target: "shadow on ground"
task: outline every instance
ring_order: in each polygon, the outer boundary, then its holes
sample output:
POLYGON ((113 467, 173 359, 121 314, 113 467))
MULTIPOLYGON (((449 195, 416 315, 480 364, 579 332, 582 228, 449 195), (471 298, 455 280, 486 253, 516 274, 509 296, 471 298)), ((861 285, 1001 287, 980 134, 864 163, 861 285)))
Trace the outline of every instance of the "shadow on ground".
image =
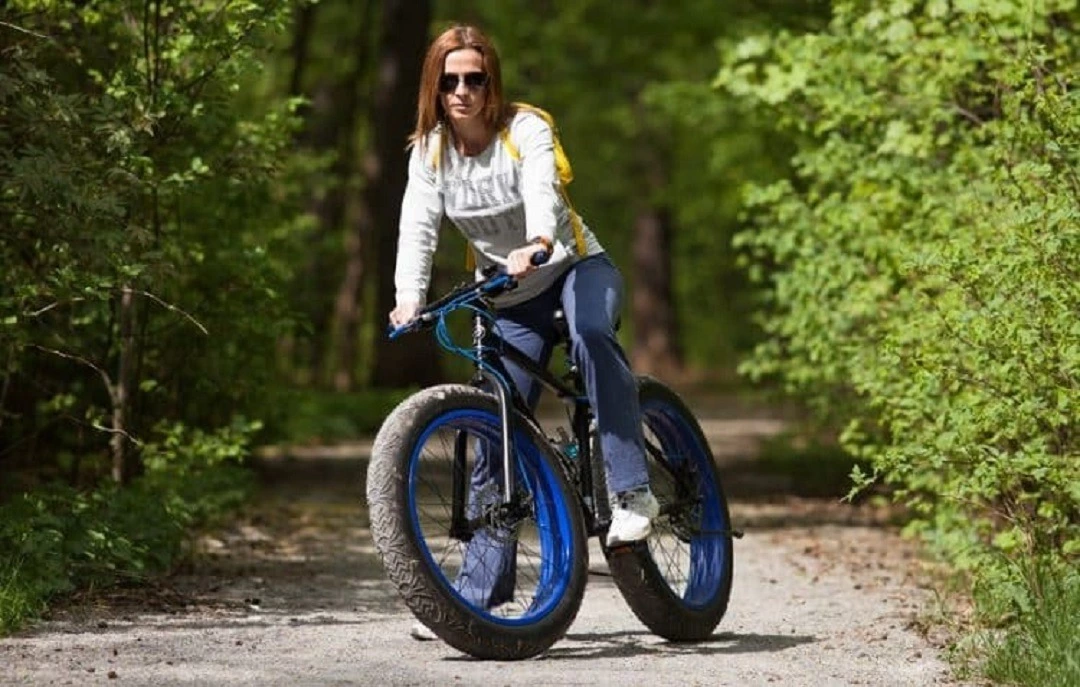
POLYGON ((699 655, 703 656, 765 652, 777 652, 796 646, 816 641, 815 637, 799 635, 773 635, 721 633, 706 641, 691 643, 655 642, 655 635, 644 631, 610 633, 568 633, 564 642, 548 650, 541 659, 548 661, 605 658, 623 658, 637 656, 659 657, 681 655, 699 655), (583 646, 572 646, 581 642, 583 646))
MULTIPOLYGON (((708 640, 691 643, 678 643, 658 641, 655 635, 645 631, 623 631, 610 633, 568 633, 554 646, 546 650, 537 660, 541 662, 552 662, 614 658, 682 656, 709 656, 782 651, 792 647, 817 641, 816 637, 797 635, 770 635, 721 633, 708 640)), ((466 655, 451 655, 442 659, 448 662, 476 662, 480 660, 466 655)))

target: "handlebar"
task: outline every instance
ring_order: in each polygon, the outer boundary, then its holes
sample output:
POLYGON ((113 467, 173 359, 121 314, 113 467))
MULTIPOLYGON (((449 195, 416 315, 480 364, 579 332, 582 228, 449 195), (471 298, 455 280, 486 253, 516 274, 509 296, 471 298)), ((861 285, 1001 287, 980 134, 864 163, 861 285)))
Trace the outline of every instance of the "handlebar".
MULTIPOLYGON (((492 265, 482 271, 483 279, 477 282, 460 285, 436 301, 424 307, 414 320, 400 326, 389 325, 387 335, 392 340, 406 333, 428 327, 437 322, 441 316, 465 304, 499 296, 517 287, 518 279, 510 276, 501 265, 492 265)), ((545 265, 550 259, 552 254, 545 250, 540 250, 531 255, 530 262, 535 266, 545 265)))

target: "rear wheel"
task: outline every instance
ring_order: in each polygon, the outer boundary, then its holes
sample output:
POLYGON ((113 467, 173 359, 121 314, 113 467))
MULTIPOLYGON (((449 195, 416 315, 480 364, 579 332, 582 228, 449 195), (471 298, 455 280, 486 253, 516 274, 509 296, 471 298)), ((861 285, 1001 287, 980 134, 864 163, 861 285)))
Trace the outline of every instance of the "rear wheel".
POLYGON ((604 550, 615 582, 634 613, 652 632, 672 641, 698 641, 709 637, 722 619, 729 601, 733 572, 732 529, 727 505, 710 448, 695 418, 678 395, 654 379, 643 377, 639 379, 639 394, 651 487, 662 509, 654 523, 653 532, 644 543, 604 550))
POLYGON ((562 637, 579 610, 587 574, 587 551, 581 512, 561 470, 549 455, 546 442, 521 422, 515 434, 516 490, 512 504, 502 505, 501 437, 498 407, 493 397, 470 386, 446 385, 422 391, 406 400, 385 420, 373 447, 367 489, 373 538, 388 575, 414 614, 448 644, 475 657, 494 659, 521 659, 536 655, 562 637))

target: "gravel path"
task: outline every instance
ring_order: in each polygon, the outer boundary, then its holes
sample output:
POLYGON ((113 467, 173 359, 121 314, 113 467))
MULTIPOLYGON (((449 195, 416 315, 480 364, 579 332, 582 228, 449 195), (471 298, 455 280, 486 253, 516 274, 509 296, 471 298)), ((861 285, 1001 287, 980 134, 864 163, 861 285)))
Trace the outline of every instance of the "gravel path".
MULTIPOLYGON (((646 632, 621 600, 596 549, 582 610, 566 637, 538 659, 515 663, 477 662, 438 642, 418 643, 407 637, 412 618, 382 575, 361 510, 364 444, 266 459, 262 497, 238 523, 203 540, 194 566, 151 587, 86 595, 29 631, 0 641, 0 684, 265 685, 648 685, 955 685, 938 649, 917 630, 916 615, 929 596, 916 582, 914 552, 871 511, 826 501, 761 495, 733 500, 732 519, 748 533, 736 546, 736 571, 730 610, 711 641, 694 645, 670 644, 646 632)), ((720 456, 741 452, 777 425, 762 421, 714 422, 707 428, 720 456)))

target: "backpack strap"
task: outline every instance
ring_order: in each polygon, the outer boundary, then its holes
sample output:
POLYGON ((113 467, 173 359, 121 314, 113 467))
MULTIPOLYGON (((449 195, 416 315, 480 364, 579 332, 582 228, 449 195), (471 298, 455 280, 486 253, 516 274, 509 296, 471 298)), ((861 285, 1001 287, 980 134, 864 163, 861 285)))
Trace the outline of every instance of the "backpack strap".
MULTIPOLYGON (((559 194, 567 208, 574 236, 576 252, 582 256, 587 255, 587 247, 584 235, 583 223, 580 216, 575 209, 569 197, 566 187, 574 178, 572 168, 558 135, 558 131, 553 118, 549 113, 542 109, 526 103, 516 102, 512 106, 520 111, 532 113, 542 118, 552 130, 556 170, 559 181, 559 194)), ((508 125, 500 129, 499 134, 500 141, 512 159, 519 163, 522 159, 519 148, 513 143, 508 125)), ((431 155, 432 169, 437 170, 441 161, 444 142, 443 132, 439 130, 431 155)), ((473 247, 469 244, 466 249, 466 269, 474 272, 476 265, 476 257, 473 247)))
MULTIPOLYGON (((519 110, 535 114, 543 119, 548 125, 552 132, 557 175, 559 179, 559 193, 568 210, 570 220, 574 234, 575 246, 578 254, 584 256, 588 252, 584 236, 583 225, 580 215, 576 212, 567 192, 566 187, 574 178, 571 165, 559 138, 557 127, 552 116, 544 110, 526 103, 517 102, 512 105, 519 110)), ((521 156, 519 151, 510 136, 509 127, 503 127, 498 134, 509 155, 517 162, 521 162, 521 156)))
POLYGON ((428 151, 429 157, 429 164, 433 172, 438 172, 442 159, 443 150, 445 143, 445 138, 442 124, 437 124, 435 128, 424 142, 431 149, 428 151))
MULTIPOLYGON (((557 173, 561 184, 568 185, 572 182, 574 177, 571 165, 559 139, 557 127, 552 116, 540 108, 524 103, 517 102, 512 105, 519 111, 524 111, 537 115, 547 123, 552 132, 557 173)), ((502 142, 513 159, 520 162, 521 158, 518 149, 511 139, 508 127, 503 127, 499 133, 502 142)))

